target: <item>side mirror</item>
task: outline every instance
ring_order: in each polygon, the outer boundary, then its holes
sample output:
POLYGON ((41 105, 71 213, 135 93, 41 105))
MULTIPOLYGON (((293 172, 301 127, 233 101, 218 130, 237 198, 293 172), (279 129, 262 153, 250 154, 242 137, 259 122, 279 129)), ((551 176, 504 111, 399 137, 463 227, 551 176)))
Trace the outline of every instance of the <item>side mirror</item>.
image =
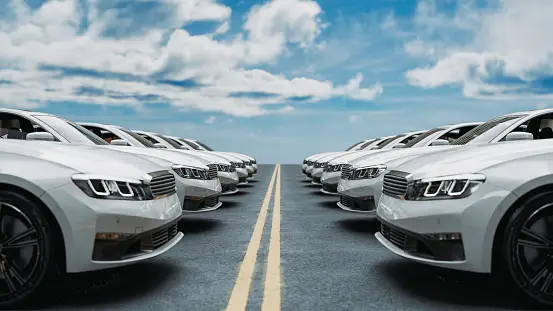
POLYGON ((534 139, 533 134, 526 132, 511 132, 505 137, 505 141, 517 141, 528 140, 532 140, 534 139))
POLYGON ((407 145, 403 143, 399 143, 395 145, 394 144, 393 149, 403 148, 407 145))
POLYGON ((120 146, 129 146, 129 145, 125 140, 121 139, 115 139, 110 142, 111 145, 120 146))
POLYGON ((157 148, 164 149, 168 148, 166 146, 160 143, 156 143, 153 145, 157 148))
POLYGON ((54 136, 50 133, 46 132, 35 132, 31 133, 28 133, 26 136, 26 140, 41 141, 55 141, 55 140, 54 136))
POLYGON ((444 139, 438 139, 434 141, 429 145, 432 146, 438 146, 449 145, 449 141, 444 139))

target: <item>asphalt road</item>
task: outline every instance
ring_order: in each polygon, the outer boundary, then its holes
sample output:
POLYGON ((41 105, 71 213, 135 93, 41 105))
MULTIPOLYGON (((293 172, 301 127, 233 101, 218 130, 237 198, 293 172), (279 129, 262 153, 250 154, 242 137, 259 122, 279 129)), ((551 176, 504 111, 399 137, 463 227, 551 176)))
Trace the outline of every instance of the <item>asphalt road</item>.
MULTIPOLYGON (((378 224, 361 215, 342 211, 335 204, 335 198, 319 193, 318 188, 307 182, 296 165, 282 165, 280 181, 280 249, 280 255, 272 258, 280 258, 281 310, 515 310, 528 309, 521 297, 487 276, 446 270, 412 263, 389 252, 376 241, 374 234, 379 228, 378 224)), ((184 239, 169 252, 148 262, 123 268, 71 276, 62 284, 51 287, 54 304, 44 305, 42 309, 73 310, 224 310, 229 302, 243 259, 251 239, 275 165, 262 165, 255 181, 242 188, 240 194, 223 198, 224 205, 217 211, 186 216, 180 229, 185 233, 184 239)), ((272 195, 255 265, 246 310, 260 310, 264 294, 265 274, 268 258, 275 190, 272 195)))

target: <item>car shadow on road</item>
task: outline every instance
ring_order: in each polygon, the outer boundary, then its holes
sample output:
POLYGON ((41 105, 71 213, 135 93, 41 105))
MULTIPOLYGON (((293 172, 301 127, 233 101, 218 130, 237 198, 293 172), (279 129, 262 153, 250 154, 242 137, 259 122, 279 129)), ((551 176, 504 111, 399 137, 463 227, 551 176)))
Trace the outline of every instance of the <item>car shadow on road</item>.
POLYGON ((230 201, 222 200, 222 204, 220 208, 220 209, 233 208, 240 205, 240 203, 235 201, 230 201))
POLYGON ((311 180, 305 179, 300 180, 301 183, 305 183, 306 184, 311 183, 311 180))
POLYGON ((53 285, 45 292, 43 297, 36 297, 31 306, 20 307, 19 310, 25 310, 53 308, 58 309, 86 308, 91 309, 113 304, 124 303, 157 291, 161 291, 166 281, 176 274, 186 274, 185 269, 163 261, 151 261, 123 267, 98 271, 67 275, 53 285))
POLYGON ((203 233, 201 232, 210 231, 215 229, 221 225, 221 221, 214 219, 204 218, 188 217, 185 215, 179 222, 179 231, 183 232, 185 235, 188 234, 203 233))
POLYGON ((317 206, 318 205, 322 207, 332 209, 339 210, 339 208, 336 204, 337 201, 320 201, 322 202, 317 202, 317 206))
MULTIPOLYGON (((238 192, 228 196, 230 197, 234 197, 248 195, 251 193, 247 191, 242 190, 244 189, 239 189, 239 191, 238 192)), ((224 199, 225 198, 221 199, 224 200, 224 199)))
POLYGON ((470 306, 497 308, 516 310, 548 310, 530 301, 516 289, 486 274, 480 274, 434 267, 407 261, 398 260, 383 261, 377 264, 377 269, 386 278, 393 282, 396 287, 418 300, 422 299, 442 303, 459 305, 459 310, 465 309, 470 306))
POLYGON ((255 186, 251 184, 250 185, 250 181, 248 181, 248 184, 240 185, 239 184, 238 188, 251 188, 255 186))
POLYGON ((339 220, 336 223, 342 228, 352 232, 359 233, 365 233, 372 236, 380 230, 380 224, 377 220, 369 218, 362 214, 358 214, 359 218, 351 218, 339 220))

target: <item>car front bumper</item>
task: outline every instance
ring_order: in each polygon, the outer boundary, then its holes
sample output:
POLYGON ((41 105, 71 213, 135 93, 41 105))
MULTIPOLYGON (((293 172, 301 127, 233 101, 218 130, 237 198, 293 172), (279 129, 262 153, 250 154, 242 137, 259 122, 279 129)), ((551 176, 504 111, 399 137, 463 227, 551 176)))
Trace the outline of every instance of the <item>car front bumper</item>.
POLYGON ((314 168, 311 175, 312 179, 312 184, 321 185, 321 179, 323 172, 323 168, 314 168))
POLYGON ((340 179, 337 189, 340 197, 341 206, 340 207, 346 210, 351 211, 367 213, 375 215, 376 209, 376 205, 380 198, 382 191, 383 176, 371 179, 351 180, 340 179))
POLYGON ((485 273, 491 272, 493 241, 499 221, 503 214, 499 207, 504 200, 513 201, 517 198, 509 191, 485 182, 471 195, 467 198, 426 201, 409 201, 395 198, 382 194, 377 207, 377 215, 382 225, 381 231, 375 234, 376 238, 386 247, 393 252, 401 256, 424 264, 460 270, 485 273), (455 238, 447 237, 452 234, 461 235, 455 238), (439 239, 436 235, 443 236, 439 239))
POLYGON ((311 164, 311 166, 307 166, 306 169, 306 175, 308 178, 312 178, 311 174, 312 174, 314 168, 311 164))
POLYGON ((222 192, 222 186, 219 179, 207 180, 184 179, 186 184, 185 193, 185 198, 183 204, 183 210, 186 212, 206 212, 215 210, 223 204, 218 200, 222 192))
POLYGON ((80 272, 104 269, 127 265, 149 259, 164 253, 178 243, 184 235, 177 230, 177 223, 182 215, 181 202, 176 194, 161 199, 145 201, 97 199, 89 197, 72 182, 50 190, 40 197, 50 207, 58 222, 62 231, 66 255, 66 267, 68 273, 80 272), (112 238, 108 240, 96 234, 111 234, 112 238), (120 234, 115 238, 113 234, 120 234))
POLYGON ((338 191, 338 184, 340 180, 341 174, 340 170, 339 172, 323 172, 321 179, 322 188, 321 191, 326 194, 336 195, 338 191))

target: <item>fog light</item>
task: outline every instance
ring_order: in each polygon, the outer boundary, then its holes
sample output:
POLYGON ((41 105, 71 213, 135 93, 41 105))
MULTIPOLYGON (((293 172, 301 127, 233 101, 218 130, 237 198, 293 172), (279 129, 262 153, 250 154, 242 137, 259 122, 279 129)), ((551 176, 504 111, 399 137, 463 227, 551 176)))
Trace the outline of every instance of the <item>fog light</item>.
POLYGON ((125 235, 118 233, 97 233, 96 235, 96 239, 101 240, 119 240, 123 239, 126 235, 125 235))
POLYGON ((461 233, 455 232, 453 233, 439 233, 425 234, 424 236, 432 240, 438 240, 442 241, 447 240, 460 240, 463 238, 462 237, 461 233))
POLYGON ((365 197, 360 197, 359 200, 365 201, 374 199, 374 197, 372 196, 363 196, 365 197))
POLYGON ((201 197, 189 196, 185 196, 185 199, 198 201, 204 199, 201 197))

